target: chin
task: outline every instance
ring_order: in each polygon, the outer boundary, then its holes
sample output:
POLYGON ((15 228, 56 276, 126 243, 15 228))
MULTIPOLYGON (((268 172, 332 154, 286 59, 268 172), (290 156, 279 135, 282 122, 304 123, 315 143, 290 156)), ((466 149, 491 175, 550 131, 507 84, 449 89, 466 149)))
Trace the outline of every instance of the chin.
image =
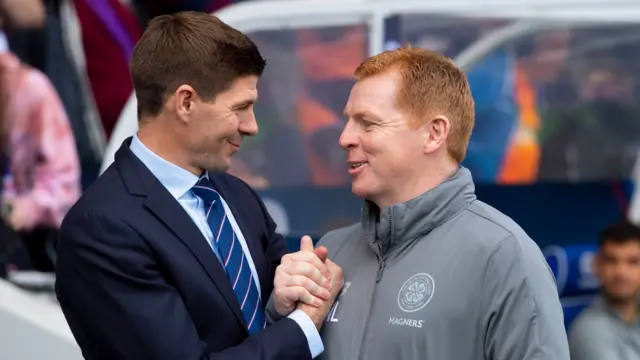
POLYGON ((370 199, 376 193, 372 189, 364 184, 358 184, 357 182, 353 182, 355 183, 352 183, 352 193, 357 197, 363 199, 370 199))
POLYGON ((636 298, 635 292, 618 290, 616 291, 607 291, 606 297, 615 302, 624 302, 632 300, 636 298))
POLYGON ((207 169, 209 172, 220 173, 226 172, 231 168, 231 164, 230 160, 225 161, 227 162, 221 161, 219 161, 215 163, 212 163, 208 164, 207 169))

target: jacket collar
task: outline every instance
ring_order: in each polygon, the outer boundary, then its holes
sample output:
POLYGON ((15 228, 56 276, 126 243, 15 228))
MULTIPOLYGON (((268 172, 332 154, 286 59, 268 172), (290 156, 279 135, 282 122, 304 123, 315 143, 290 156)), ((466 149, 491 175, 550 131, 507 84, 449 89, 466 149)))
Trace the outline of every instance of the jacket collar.
POLYGON ((449 179, 432 189, 415 198, 405 202, 386 207, 381 210, 372 202, 366 201, 362 211, 362 222, 363 230, 370 242, 376 250, 384 254, 394 245, 413 241, 424 236, 447 221, 466 208, 476 199, 475 188, 470 171, 461 166, 456 173, 449 179))
POLYGON ((622 314, 616 309, 610 305, 606 298, 602 295, 597 295, 592 303, 592 307, 602 312, 606 313, 609 317, 614 319, 619 322, 626 325, 640 326, 640 316, 636 317, 635 321, 630 324, 624 321, 622 314))

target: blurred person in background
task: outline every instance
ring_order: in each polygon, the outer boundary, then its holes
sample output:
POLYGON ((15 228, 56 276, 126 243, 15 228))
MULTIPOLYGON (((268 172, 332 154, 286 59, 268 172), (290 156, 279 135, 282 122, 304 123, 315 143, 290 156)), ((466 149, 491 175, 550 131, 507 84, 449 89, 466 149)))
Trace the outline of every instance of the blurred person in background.
POLYGON ((26 29, 15 25, 13 21, 9 22, 10 27, 5 29, 10 49, 22 62, 40 71, 46 75, 56 91, 63 105, 73 132, 82 170, 82 184, 87 187, 97 176, 101 159, 106 145, 106 136, 88 73, 88 67, 96 68, 92 61, 87 61, 83 45, 83 38, 96 39, 83 31, 75 4, 76 0, 26 0, 37 1, 44 6, 44 14, 46 19, 42 27, 26 29))
POLYGON ((640 228, 624 219, 606 228, 600 235, 600 248, 593 264, 594 273, 601 283, 601 293, 594 303, 573 322, 569 332, 569 338, 572 360, 623 360, 640 359, 640 324, 638 298, 640 291, 640 228))
MULTIPOLYGON (((21 63, 15 55, 5 48, 0 51, 0 147, 2 151, 0 159, 0 169, 4 179, 2 189, 2 219, 14 231, 20 234, 28 251, 34 268, 40 271, 53 271, 53 264, 45 249, 45 242, 53 236, 70 206, 78 199, 80 194, 78 157, 73 136, 67 116, 57 94, 44 74, 21 63)), ((15 23, 14 13, 3 7, 0 18, 11 24, 15 23)), ((20 17, 22 22, 28 17, 20 17)))
POLYGON ((45 22, 45 7, 42 0, 0 0, 0 13, 4 15, 0 20, 0 27, 9 26, 16 28, 39 28, 43 26, 45 22))
POLYGON ((637 120, 640 115, 640 108, 635 102, 637 91, 636 67, 621 54, 623 49, 608 49, 604 51, 590 53, 586 61, 581 62, 575 61, 572 69, 575 85, 576 101, 565 106, 553 109, 549 112, 540 136, 543 146, 540 176, 545 179, 560 180, 564 179, 590 181, 609 179, 629 178, 636 160, 639 144, 640 124, 637 120))
POLYGON ((141 36, 142 28, 132 9, 122 0, 74 0, 73 3, 80 26, 82 43, 86 65, 86 72, 105 135, 108 139, 126 103, 133 93, 133 87, 129 74, 128 62, 134 45, 141 36))

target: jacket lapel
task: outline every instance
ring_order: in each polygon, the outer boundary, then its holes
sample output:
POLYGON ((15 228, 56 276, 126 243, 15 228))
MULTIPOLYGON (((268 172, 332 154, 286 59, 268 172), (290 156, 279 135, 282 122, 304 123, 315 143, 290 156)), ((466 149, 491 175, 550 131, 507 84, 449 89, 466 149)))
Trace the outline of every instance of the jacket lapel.
POLYGON ((160 183, 156 181, 156 185, 150 191, 145 204, 148 210, 151 212, 186 245, 214 283, 237 318, 244 327, 246 327, 245 321, 234 292, 225 270, 201 232, 193 222, 193 221, 180 205, 160 183))

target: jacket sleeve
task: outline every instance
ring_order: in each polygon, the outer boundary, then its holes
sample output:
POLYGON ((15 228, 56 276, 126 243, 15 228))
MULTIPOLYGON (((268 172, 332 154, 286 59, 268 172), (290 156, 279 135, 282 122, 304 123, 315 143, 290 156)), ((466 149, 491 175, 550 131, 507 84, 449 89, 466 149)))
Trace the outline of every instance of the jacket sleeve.
POLYGON ((285 319, 269 326, 261 332, 248 338, 239 344, 216 353, 210 353, 205 343, 200 338, 183 301, 176 288, 164 280, 161 268, 143 239, 124 220, 86 212, 82 214, 74 213, 64 221, 59 235, 56 292, 63 311, 72 331, 86 359, 161 359, 208 360, 256 359, 260 360, 293 359, 312 359, 304 333, 293 319, 285 319))
POLYGON ((284 318, 284 317, 277 313, 274 302, 275 301, 274 297, 274 293, 272 293, 265 308, 265 315, 269 324, 276 322, 284 318))
POLYGON ((539 248, 531 241, 521 243, 512 235, 499 243, 488 260, 480 296, 482 315, 481 326, 485 347, 485 358, 493 360, 511 359, 528 360, 569 360, 569 352, 567 338, 563 322, 563 314, 554 279, 539 248))

